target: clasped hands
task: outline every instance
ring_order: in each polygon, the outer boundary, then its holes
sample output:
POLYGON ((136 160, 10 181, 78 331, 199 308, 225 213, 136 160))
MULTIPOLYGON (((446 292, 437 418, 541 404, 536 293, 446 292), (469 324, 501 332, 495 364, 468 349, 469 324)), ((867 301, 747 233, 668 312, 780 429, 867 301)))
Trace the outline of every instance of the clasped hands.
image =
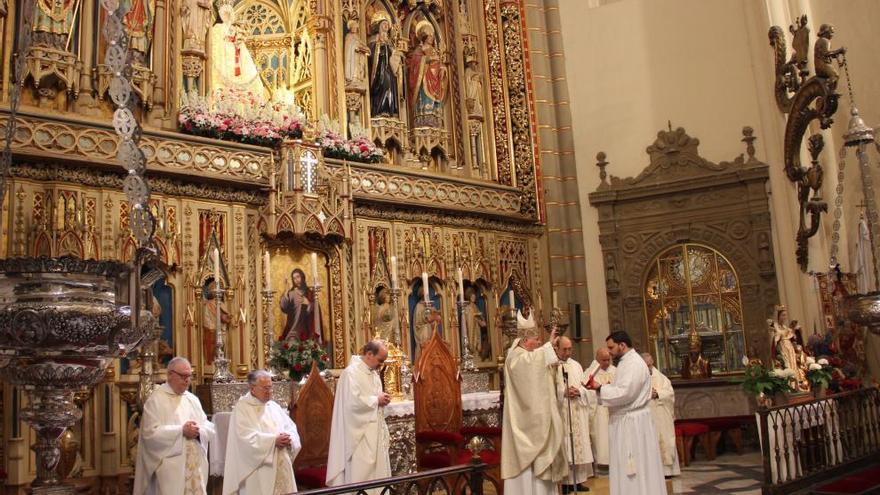
POLYGON ((580 392, 578 388, 573 386, 569 386, 566 395, 567 398, 572 399, 580 397, 580 392))
POLYGON ((290 435, 287 433, 282 432, 276 437, 275 446, 278 448, 286 448, 291 446, 292 441, 290 435))
POLYGON ((378 406, 383 407, 389 404, 391 400, 391 396, 388 394, 384 392, 382 392, 377 396, 378 400, 378 406))
POLYGON ((182 432, 185 437, 189 439, 196 439, 199 435, 199 427, 197 422, 193 421, 188 421, 183 425, 182 432))

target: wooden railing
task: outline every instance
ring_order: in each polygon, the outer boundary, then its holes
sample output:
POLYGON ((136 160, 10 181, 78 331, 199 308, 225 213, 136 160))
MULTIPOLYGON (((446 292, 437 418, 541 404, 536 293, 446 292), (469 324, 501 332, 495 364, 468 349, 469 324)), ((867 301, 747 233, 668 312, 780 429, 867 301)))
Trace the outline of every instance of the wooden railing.
POLYGON ((421 494, 464 495, 483 495, 484 472, 487 466, 481 462, 439 469, 423 471, 416 473, 321 489, 310 490, 297 492, 297 495, 339 495, 343 494, 358 495, 417 495, 421 494))
POLYGON ((767 408, 759 407, 757 412, 760 431, 764 473, 762 488, 764 494, 790 493, 807 487, 821 480, 836 476, 878 459, 880 452, 880 389, 873 387, 833 395, 804 402, 767 408))

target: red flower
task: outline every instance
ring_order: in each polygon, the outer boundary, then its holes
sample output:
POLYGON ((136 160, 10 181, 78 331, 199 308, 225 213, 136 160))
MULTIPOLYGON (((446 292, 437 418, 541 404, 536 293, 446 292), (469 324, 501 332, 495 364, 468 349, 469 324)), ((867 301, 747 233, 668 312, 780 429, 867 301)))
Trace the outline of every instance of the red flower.
POLYGON ((290 344, 287 342, 286 341, 283 345, 283 347, 286 351, 287 350, 290 348, 290 344))
POLYGON ((294 366, 294 370, 298 372, 302 370, 302 365, 300 363, 296 363, 294 366))
POLYGON ((329 357, 325 354, 326 355, 322 356, 322 360, 324 361, 328 361, 329 359, 329 357))
POLYGON ((300 353, 305 351, 305 349, 303 345, 300 345, 298 349, 298 353, 299 351, 300 353))

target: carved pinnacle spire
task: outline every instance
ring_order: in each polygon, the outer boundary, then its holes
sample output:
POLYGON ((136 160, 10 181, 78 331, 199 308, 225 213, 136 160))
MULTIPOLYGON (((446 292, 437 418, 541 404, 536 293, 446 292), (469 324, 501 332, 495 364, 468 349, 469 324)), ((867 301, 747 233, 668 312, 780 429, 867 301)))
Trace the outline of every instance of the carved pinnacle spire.
POLYGON ((599 152, 596 156, 597 161, 596 165, 600 170, 599 176, 601 181, 601 185, 608 185, 607 180, 607 173, 605 169, 609 163, 606 160, 606 156, 605 152, 599 152))

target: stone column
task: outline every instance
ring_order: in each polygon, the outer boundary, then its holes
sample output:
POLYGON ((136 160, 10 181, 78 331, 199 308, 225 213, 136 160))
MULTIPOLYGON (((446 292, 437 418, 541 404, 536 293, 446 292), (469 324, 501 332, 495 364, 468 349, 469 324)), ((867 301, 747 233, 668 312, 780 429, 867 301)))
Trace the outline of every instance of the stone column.
POLYGON ((314 69, 312 81, 312 88, 314 97, 316 116, 324 114, 331 115, 330 102, 330 88, 328 82, 328 54, 327 49, 329 34, 329 29, 326 28, 327 21, 324 17, 316 19, 309 31, 314 32, 313 45, 313 55, 314 69))
MULTIPOLYGON (((153 89, 153 106, 149 115, 149 121, 153 122, 163 118, 165 115, 166 103, 166 73, 168 62, 168 51, 169 53, 167 30, 166 0, 156 0, 156 5, 154 35, 151 48, 152 69, 156 77, 156 83, 153 89)), ((149 61, 145 61, 145 63, 149 66, 149 61)))
POLYGON ((91 115, 97 114, 98 110, 96 102, 93 96, 92 71, 96 65, 102 63, 104 54, 98 52, 99 48, 94 42, 96 31, 100 32, 99 17, 95 16, 95 8, 96 0, 83 0, 80 9, 80 34, 79 57, 83 66, 79 79, 80 94, 74 104, 75 111, 91 115))

